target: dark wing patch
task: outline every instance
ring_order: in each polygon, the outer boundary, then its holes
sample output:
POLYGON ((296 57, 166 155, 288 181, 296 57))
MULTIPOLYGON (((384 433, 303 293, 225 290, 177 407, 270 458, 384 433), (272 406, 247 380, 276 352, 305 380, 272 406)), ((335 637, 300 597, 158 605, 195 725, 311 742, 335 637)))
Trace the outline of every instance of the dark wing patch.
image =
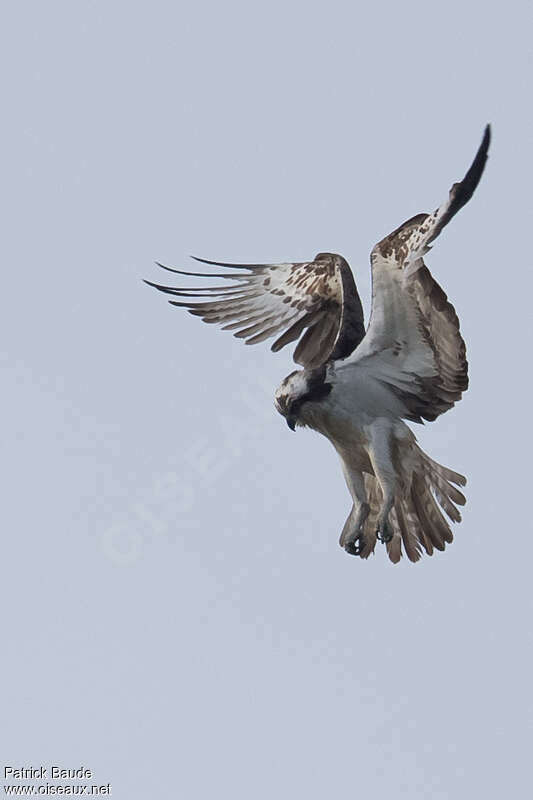
POLYGON ((350 354, 364 336, 363 310, 350 268, 342 256, 322 252, 311 262, 273 264, 237 264, 196 259, 206 264, 241 271, 225 273, 194 273, 161 266, 171 272, 188 276, 230 279, 234 282, 228 286, 171 287, 145 281, 149 285, 178 299, 170 301, 172 305, 183 307, 206 322, 221 324, 223 329, 235 331, 234 336, 245 339, 246 344, 255 344, 279 334, 271 349, 276 352, 286 345, 299 339, 294 355, 294 361, 306 367, 317 367, 332 358, 343 358, 350 354), (193 302, 187 298, 195 298, 198 302, 193 302))

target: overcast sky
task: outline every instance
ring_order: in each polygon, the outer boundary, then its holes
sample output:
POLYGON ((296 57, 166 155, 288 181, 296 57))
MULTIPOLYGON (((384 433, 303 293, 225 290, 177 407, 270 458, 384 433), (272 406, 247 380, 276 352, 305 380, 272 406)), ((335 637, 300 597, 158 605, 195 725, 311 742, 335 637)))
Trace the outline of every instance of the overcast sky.
POLYGON ((5 4, 1 24, 3 344, 2 758, 6 764, 85 766, 120 799, 183 798, 188 800, 353 797, 422 800, 525 797, 530 780, 531 734, 531 406, 531 5, 525 2, 263 2, 50 2, 5 4), (333 447, 311 431, 290 432, 273 407, 274 388, 293 367, 289 351, 273 356, 265 345, 252 348, 168 305, 140 279, 161 279, 153 260, 189 269, 188 253, 223 260, 305 260, 324 250, 343 253, 353 268, 368 316, 370 248, 412 214, 433 209, 468 168, 488 121, 494 125, 490 160, 474 199, 449 225, 426 261, 458 310, 468 349, 472 387, 456 409, 415 433, 431 457, 468 476, 467 505, 452 547, 416 564, 391 565, 380 547, 369 562, 349 557, 336 544, 351 503, 333 447))

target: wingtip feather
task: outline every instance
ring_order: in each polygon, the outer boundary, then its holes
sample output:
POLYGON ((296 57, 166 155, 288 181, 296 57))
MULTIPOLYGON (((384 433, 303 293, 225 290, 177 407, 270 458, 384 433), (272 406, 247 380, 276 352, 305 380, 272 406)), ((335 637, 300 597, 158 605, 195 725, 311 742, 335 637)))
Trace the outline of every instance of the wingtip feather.
POLYGON ((245 269, 251 270, 266 266, 262 264, 247 264, 227 262, 222 262, 210 260, 192 255, 189 257, 198 262, 210 265, 218 266, 226 268, 230 268, 245 269))

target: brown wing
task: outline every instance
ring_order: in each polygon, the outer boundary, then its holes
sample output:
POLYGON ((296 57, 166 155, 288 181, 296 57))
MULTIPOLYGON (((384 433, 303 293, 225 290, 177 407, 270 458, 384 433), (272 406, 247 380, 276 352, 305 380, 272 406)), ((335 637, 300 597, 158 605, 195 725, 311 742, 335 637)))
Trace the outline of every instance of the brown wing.
POLYGON ((163 268, 175 273, 188 276, 230 279, 233 283, 228 286, 170 287, 144 281, 149 285, 165 293, 181 298, 195 298, 170 301, 172 305, 183 307, 206 322, 220 324, 224 330, 233 330, 236 337, 245 339, 246 344, 255 344, 274 336, 278 336, 271 348, 275 352, 290 343, 299 339, 294 355, 294 361, 306 367, 316 367, 333 358, 344 358, 352 352, 364 336, 363 310, 350 268, 343 256, 322 252, 311 262, 272 264, 232 264, 196 259, 207 264, 241 271, 235 272, 206 274, 180 271, 167 267, 163 268))

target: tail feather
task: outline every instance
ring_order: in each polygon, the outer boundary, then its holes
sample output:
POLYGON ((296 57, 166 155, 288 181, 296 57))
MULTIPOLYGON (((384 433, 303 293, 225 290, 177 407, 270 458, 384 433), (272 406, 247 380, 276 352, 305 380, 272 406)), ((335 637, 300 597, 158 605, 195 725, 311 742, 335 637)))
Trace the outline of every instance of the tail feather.
POLYGON ((460 481, 460 485, 465 485, 466 479, 461 475, 445 468, 435 462, 420 451, 422 455, 426 474, 426 479, 437 498, 441 506, 452 521, 457 522, 461 522, 461 515, 455 504, 463 506, 466 502, 465 496, 451 483, 460 481))
MULTIPOLYGON (((435 550, 444 551, 446 544, 453 542, 453 534, 443 512, 454 522, 459 522, 462 517, 456 505, 464 505, 466 500, 463 494, 455 486, 465 486, 467 478, 431 460, 419 447, 415 444, 415 462, 410 479, 404 483, 403 490, 399 492, 389 516, 389 520, 393 533, 391 541, 387 543, 387 553, 392 563, 397 563, 402 557, 402 549, 410 561, 415 562, 421 558, 423 551, 431 556, 435 550)), ((366 559, 374 551, 377 539, 376 534, 377 523, 382 497, 381 487, 374 475, 364 474, 365 486, 371 511, 365 525, 364 544, 361 551, 361 556, 366 559)))
POLYGON ((398 563, 402 556, 402 550, 401 546, 402 538, 397 512, 397 506, 395 505, 391 510, 389 517, 389 522, 393 530, 393 534, 391 540, 386 545, 388 555, 390 560, 394 563, 398 563))
POLYGON ((448 527, 447 523, 442 524, 441 520, 436 513, 436 504, 433 496, 429 490, 425 482, 419 475, 414 475, 411 490, 411 500, 420 523, 420 527, 423 533, 422 543, 428 555, 432 555, 434 548, 440 551, 445 550, 445 544, 448 527))
POLYGON ((460 513, 447 494, 443 493, 442 486, 435 482, 431 486, 440 505, 444 510, 449 518, 454 522, 460 522, 462 518, 460 513))
POLYGON ((464 486, 466 482, 465 477, 439 464, 428 457, 417 445, 418 465, 414 468, 410 483, 409 491, 396 501, 395 508, 400 508, 400 517, 406 521, 406 533, 401 532, 406 554, 412 560, 419 560, 422 546, 428 555, 432 555, 434 548, 443 551, 447 543, 453 542, 453 534, 442 512, 441 508, 453 522, 461 522, 461 515, 455 504, 464 505, 467 499, 452 483, 464 486))
POLYGON ((410 508, 406 501, 402 498, 397 501, 395 508, 402 539, 406 554, 410 561, 415 562, 419 560, 422 554, 421 547, 421 542, 419 538, 419 528, 418 521, 415 515, 411 513, 410 508))
POLYGON ((426 481, 417 475, 411 486, 411 500, 423 522, 424 531, 434 547, 440 551, 445 550, 445 544, 453 541, 453 535, 447 522, 440 510, 436 499, 426 481))
POLYGON ((450 482, 460 486, 465 486, 467 482, 466 477, 461 474, 454 471, 449 468, 443 466, 432 459, 417 446, 418 453, 422 458, 425 464, 429 466, 435 473, 441 476, 450 482))

